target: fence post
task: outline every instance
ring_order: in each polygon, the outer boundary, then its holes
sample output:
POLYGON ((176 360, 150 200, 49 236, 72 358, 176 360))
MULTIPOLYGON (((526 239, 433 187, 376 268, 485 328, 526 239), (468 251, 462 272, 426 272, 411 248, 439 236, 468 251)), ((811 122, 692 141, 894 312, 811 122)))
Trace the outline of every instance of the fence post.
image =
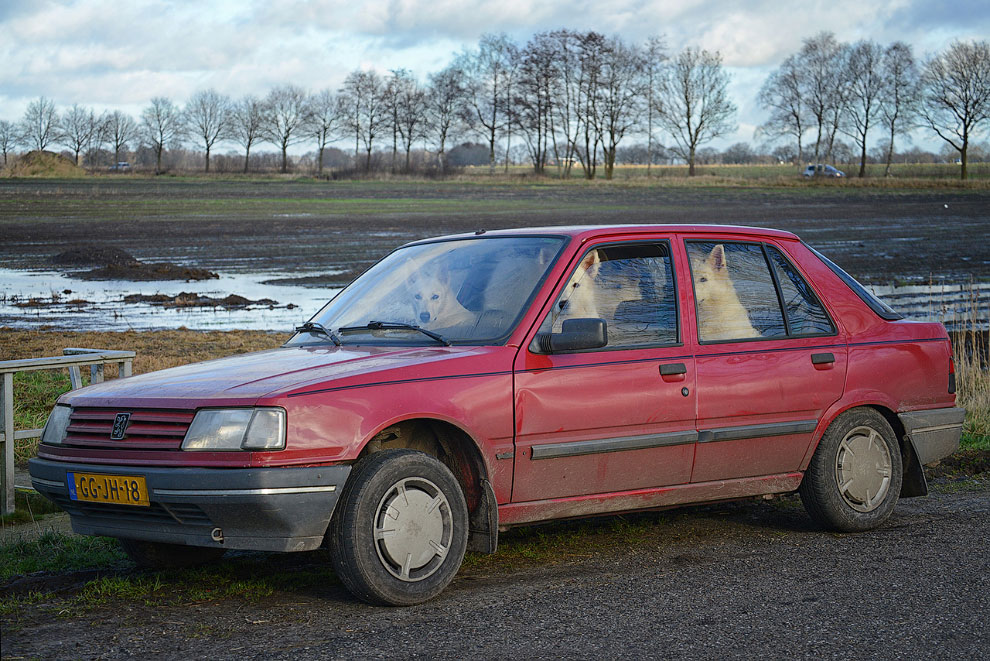
POLYGON ((13 406, 13 373, 5 372, 2 376, 2 394, 0 410, 2 414, 2 427, 4 435, 3 450, 0 460, 3 482, 0 491, 0 514, 10 514, 14 512, 15 506, 14 471, 14 429, 13 406))

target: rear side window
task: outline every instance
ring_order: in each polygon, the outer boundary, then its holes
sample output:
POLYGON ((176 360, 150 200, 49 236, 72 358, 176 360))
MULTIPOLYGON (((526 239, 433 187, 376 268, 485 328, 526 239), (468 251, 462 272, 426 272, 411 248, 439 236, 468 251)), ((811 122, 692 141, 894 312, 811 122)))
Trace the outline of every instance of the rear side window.
POLYGON ((786 328, 773 279, 761 244, 700 241, 688 241, 686 245, 690 260, 697 312, 699 336, 701 341, 718 341, 765 338, 786 336, 786 328))
POLYGON ((903 319, 903 316, 896 312, 891 307, 867 290, 851 276, 825 256, 810 246, 804 245, 812 252, 861 299, 879 316, 885 320, 892 321, 903 319))
POLYGON ((813 290, 795 268, 780 251, 771 246, 766 246, 767 253, 773 266, 780 288, 790 335, 807 335, 830 334, 835 331, 832 323, 813 290))

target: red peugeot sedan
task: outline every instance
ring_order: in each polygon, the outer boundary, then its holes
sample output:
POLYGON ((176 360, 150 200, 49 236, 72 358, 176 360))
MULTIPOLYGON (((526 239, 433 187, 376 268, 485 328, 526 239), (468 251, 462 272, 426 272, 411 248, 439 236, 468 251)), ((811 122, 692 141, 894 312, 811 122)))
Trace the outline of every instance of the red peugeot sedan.
POLYGON ((305 551, 328 545, 336 572, 356 597, 376 604, 414 604, 435 596, 452 580, 467 549, 495 553, 499 530, 528 523, 798 491, 812 518, 832 531, 862 531, 883 524, 900 498, 928 493, 922 466, 957 449, 965 411, 957 407, 949 339, 942 325, 904 320, 828 259, 787 232, 728 226, 607 226, 494 231, 419 241, 397 249, 344 289, 279 349, 200 363, 95 385, 63 395, 48 420, 39 453, 29 466, 34 486, 69 513, 75 532, 116 537, 133 560, 148 567, 210 561, 230 549, 305 551))

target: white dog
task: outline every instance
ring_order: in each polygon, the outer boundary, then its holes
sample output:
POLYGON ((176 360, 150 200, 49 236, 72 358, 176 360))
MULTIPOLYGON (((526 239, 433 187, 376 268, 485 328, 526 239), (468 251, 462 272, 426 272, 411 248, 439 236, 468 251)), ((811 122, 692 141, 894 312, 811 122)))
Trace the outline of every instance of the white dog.
POLYGON ((692 259, 692 266, 700 336, 702 340, 722 340, 761 337, 760 333, 751 325, 746 309, 740 301, 729 274, 725 251, 723 245, 717 244, 705 259, 696 257, 692 259))

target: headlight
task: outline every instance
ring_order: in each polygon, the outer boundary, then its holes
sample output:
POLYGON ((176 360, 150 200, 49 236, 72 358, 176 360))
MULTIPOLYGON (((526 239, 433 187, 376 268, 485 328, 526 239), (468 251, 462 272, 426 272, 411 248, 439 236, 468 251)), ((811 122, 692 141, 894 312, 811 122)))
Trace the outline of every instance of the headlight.
POLYGON ((65 438, 70 419, 71 407, 64 405, 56 405, 50 414, 42 434, 42 442, 46 444, 61 444, 65 438))
POLYGON ((186 434, 181 447, 183 450, 204 451, 257 450, 276 450, 285 448, 285 410, 278 408, 252 408, 248 409, 205 409, 197 412, 186 434))

